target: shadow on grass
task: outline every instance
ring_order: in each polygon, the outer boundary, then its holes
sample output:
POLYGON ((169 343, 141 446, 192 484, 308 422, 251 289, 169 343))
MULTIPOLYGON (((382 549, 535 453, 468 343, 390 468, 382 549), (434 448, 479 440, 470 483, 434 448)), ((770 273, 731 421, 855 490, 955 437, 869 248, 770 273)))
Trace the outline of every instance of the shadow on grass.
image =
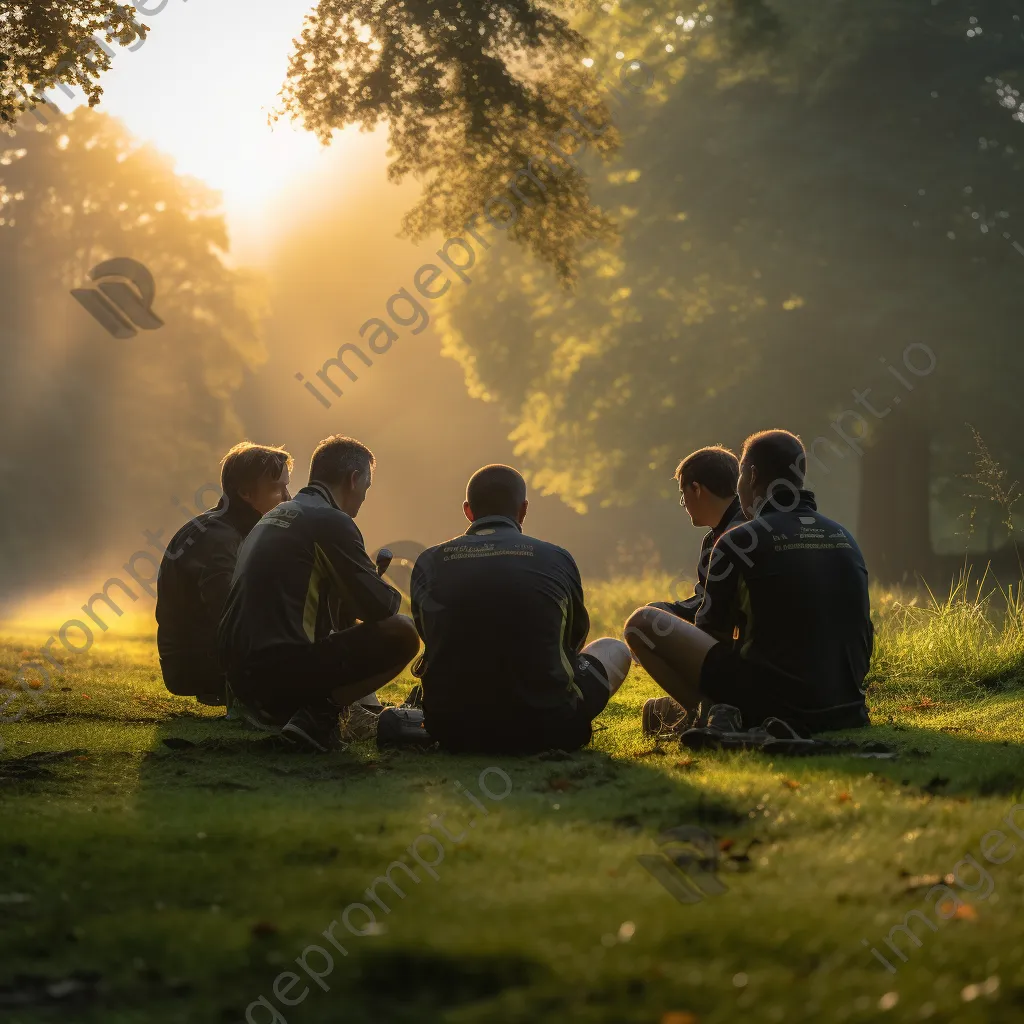
MULTIPOLYGON (((44 830, 0 844, 17 872, 37 874, 47 901, 7 907, 13 922, 34 929, 34 941, 11 950, 10 971, 25 970, 37 956, 51 958, 57 973, 85 969, 99 971, 103 979, 81 1021, 114 1022, 190 1019, 241 1022, 250 1004, 273 982, 318 935, 427 825, 427 812, 445 801, 458 807, 456 830, 473 810, 453 786, 458 780, 480 798, 479 776, 493 764, 507 773, 513 787, 488 844, 457 853, 469 876, 474 860, 492 856, 531 826, 586 829, 598 845, 626 838, 619 854, 631 862, 637 837, 687 823, 749 842, 765 827, 751 815, 752 797, 703 785, 684 766, 689 755, 675 742, 653 742, 627 753, 596 749, 523 758, 454 757, 435 752, 379 752, 366 742, 330 756, 309 755, 233 724, 197 715, 153 724, 144 750, 122 750, 0 761, 6 793, 93 803, 93 811, 67 820, 63 846, 44 830), (84 876, 92 885, 73 916, 57 896, 84 876)), ((503 947, 498 923, 491 949, 454 952, 422 942, 411 948, 385 937, 351 942, 351 955, 337 964, 329 996, 314 988, 302 1009, 285 1014, 287 1021, 334 1021, 342 1004, 350 1021, 441 1021, 451 1007, 494 1000, 505 991, 549 986, 541 963, 503 947)), ((1018 745, 925 728, 889 725, 850 734, 855 740, 878 740, 899 749, 895 762, 839 756, 773 759, 773 770, 822 776, 871 774, 876 782, 937 800, 1017 793, 1022 788, 1018 745)), ((700 761, 768 767, 769 757, 748 752, 698 755, 700 761)), ((531 872, 531 864, 510 856, 495 866, 493 886, 500 889, 509 872, 531 872)), ((422 909, 408 908, 405 926, 415 928, 422 909)), ((525 857, 548 853, 540 838, 525 857)))

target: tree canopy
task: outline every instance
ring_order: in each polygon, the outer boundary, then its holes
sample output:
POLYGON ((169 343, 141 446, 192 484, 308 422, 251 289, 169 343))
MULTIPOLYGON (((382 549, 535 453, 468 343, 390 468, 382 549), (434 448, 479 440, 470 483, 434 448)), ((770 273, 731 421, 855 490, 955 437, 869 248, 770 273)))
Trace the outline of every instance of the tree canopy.
MULTIPOLYGON (((634 114, 617 167, 596 173, 591 193, 621 224, 621 245, 588 248, 578 291, 566 295, 543 263, 507 249, 496 255, 478 286, 452 309, 444 346, 463 366, 471 391, 500 405, 534 484, 576 505, 624 503, 669 489, 675 460, 698 445, 722 439, 735 444, 749 430, 782 424, 828 438, 847 459, 857 457, 830 426, 846 408, 862 416, 843 420, 847 433, 875 452, 894 451, 906 427, 919 428, 938 462, 931 479, 953 479, 969 453, 968 418, 988 437, 1013 438, 1017 399, 1006 383, 1024 368, 1016 335, 1024 305, 1024 257, 1012 247, 1017 216, 1024 135, 1018 96, 1024 71, 1019 18, 1012 4, 890 2, 841 7, 790 0, 769 4, 777 15, 771 46, 737 51, 708 31, 661 80, 675 79, 634 114), (899 366, 907 345, 924 343, 935 352, 940 370, 886 418, 874 418, 853 402, 852 391, 874 386, 878 409, 901 390, 880 360, 899 366)), ((675 17, 668 3, 650 3, 649 35, 661 40, 675 17)), ((836 452, 822 444, 823 461, 836 452)))
POLYGON ((147 11, 141 0, 134 7, 109 0, 0 0, 0 123, 12 125, 28 108, 45 101, 44 92, 58 85, 79 87, 85 92, 90 106, 95 106, 103 93, 98 79, 110 66, 111 48, 103 42, 136 48, 145 40, 147 28, 135 19, 136 9, 147 11))

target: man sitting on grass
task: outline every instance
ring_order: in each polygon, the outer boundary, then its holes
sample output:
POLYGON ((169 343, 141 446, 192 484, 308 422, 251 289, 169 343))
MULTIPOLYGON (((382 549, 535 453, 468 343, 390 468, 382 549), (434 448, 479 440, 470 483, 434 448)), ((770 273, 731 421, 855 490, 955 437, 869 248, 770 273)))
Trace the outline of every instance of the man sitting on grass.
POLYGON ((257 715, 283 725, 282 734, 315 750, 326 751, 339 745, 339 714, 342 709, 396 677, 417 652, 420 643, 412 619, 397 614, 402 596, 379 576, 354 521, 370 486, 376 459, 362 443, 339 435, 322 440, 312 456, 308 485, 257 523, 242 547, 219 631, 220 650, 233 691, 257 715))
POLYGON ((195 696, 203 705, 222 706, 226 704, 225 677, 217 655, 217 630, 234 571, 239 548, 261 516, 289 498, 288 488, 292 457, 282 449, 243 442, 231 448, 221 462, 222 497, 217 506, 188 521, 172 538, 163 556, 158 574, 156 611, 158 652, 165 686, 174 695, 195 696))
POLYGON ((567 550, 522 533, 522 524, 528 509, 525 480, 509 466, 491 465, 478 470, 469 481, 463 509, 471 525, 465 534, 422 552, 414 567, 411 584, 413 615, 424 644, 421 672, 426 731, 451 752, 526 754, 556 748, 575 750, 590 742, 593 721, 623 681, 632 662, 626 644, 611 638, 601 638, 584 647, 589 628, 579 569, 567 550))
MULTIPOLYGON (((743 445, 737 494, 749 522, 726 531, 715 543, 708 568, 703 599, 693 625, 657 607, 638 608, 625 625, 626 640, 637 659, 676 702, 689 711, 702 702, 738 708, 744 729, 760 724, 767 716, 779 717, 803 733, 868 725, 862 685, 870 660, 873 638, 865 563, 853 537, 841 526, 818 513, 812 492, 803 489, 807 453, 798 437, 781 429, 752 434, 743 445)), ((726 716, 730 730, 741 728, 734 716, 726 716)))

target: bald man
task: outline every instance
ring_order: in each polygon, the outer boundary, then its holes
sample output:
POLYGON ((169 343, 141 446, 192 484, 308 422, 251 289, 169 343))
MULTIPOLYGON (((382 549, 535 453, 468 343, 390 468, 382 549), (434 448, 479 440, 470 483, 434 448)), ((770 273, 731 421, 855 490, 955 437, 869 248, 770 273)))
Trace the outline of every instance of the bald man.
POLYGON ((528 506, 525 480, 513 467, 492 464, 477 471, 469 481, 463 508, 470 525, 466 533, 425 551, 416 562, 411 583, 413 616, 425 647, 421 670, 426 728, 431 736, 452 752, 527 754, 554 748, 574 751, 590 742, 593 719, 599 715, 628 672, 632 660, 624 642, 604 637, 584 646, 590 626, 578 567, 568 550, 522 533, 528 506))

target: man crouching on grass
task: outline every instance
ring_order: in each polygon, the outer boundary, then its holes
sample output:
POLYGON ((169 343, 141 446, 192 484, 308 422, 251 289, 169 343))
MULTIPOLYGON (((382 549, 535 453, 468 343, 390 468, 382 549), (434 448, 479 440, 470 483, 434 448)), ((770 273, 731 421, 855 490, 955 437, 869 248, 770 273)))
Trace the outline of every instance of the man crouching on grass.
POLYGON ((470 525, 466 533, 420 554, 410 580, 413 615, 425 645, 421 668, 425 722, 428 734, 452 752, 527 754, 554 748, 576 750, 591 741, 591 724, 626 677, 631 661, 627 645, 613 638, 601 638, 584 647, 590 626, 578 567, 567 550, 523 533, 522 524, 528 509, 525 480, 509 466, 491 465, 478 470, 469 481, 463 508, 470 525))
POLYGON ((245 705, 282 727, 282 735, 322 753, 339 745, 339 711, 396 677, 418 651, 419 641, 412 619, 397 614, 402 596, 379 576, 354 521, 370 488, 375 459, 362 443, 339 435, 322 440, 312 456, 308 485, 257 523, 241 549, 219 632, 220 652, 233 690, 245 705))
POLYGON ((807 453, 798 437, 781 429, 752 434, 743 445, 737 489, 742 509, 750 521, 727 530, 715 543, 707 572, 703 599, 693 625, 657 607, 638 608, 626 623, 625 638, 638 661, 676 702, 689 711, 700 703, 725 705, 709 724, 735 730, 759 725, 768 717, 779 717, 801 733, 857 727, 869 724, 862 686, 869 665, 873 640, 866 566, 855 540, 843 527, 818 513, 812 492, 803 489, 807 453))

